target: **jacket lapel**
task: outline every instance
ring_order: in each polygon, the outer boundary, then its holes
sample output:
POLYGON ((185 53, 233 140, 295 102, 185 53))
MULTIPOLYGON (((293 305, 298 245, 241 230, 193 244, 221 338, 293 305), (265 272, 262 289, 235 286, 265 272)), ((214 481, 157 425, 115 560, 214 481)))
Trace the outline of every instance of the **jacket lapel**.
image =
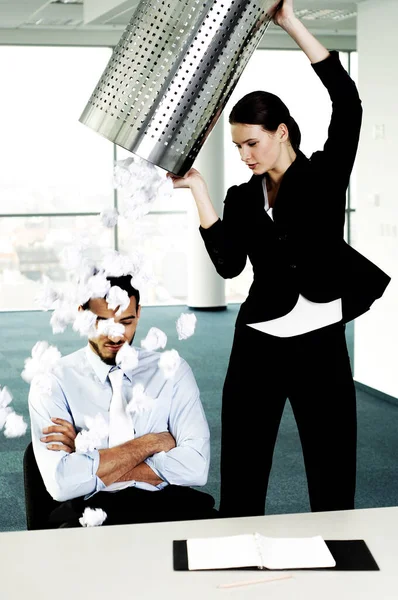
POLYGON ((310 176, 309 170, 310 162, 308 158, 299 150, 295 160, 286 171, 283 177, 278 194, 276 198, 273 212, 274 222, 277 224, 284 222, 289 215, 289 221, 293 216, 293 222, 302 213, 304 208, 302 204, 302 200, 305 196, 305 192, 306 182, 310 176))

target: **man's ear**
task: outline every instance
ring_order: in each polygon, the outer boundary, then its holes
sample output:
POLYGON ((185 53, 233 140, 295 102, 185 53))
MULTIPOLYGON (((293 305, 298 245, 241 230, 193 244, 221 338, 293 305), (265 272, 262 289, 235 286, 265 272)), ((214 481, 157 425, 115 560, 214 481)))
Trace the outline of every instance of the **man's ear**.
POLYGON ((137 321, 140 317, 141 309, 141 305, 138 305, 136 313, 136 315, 137 321))
POLYGON ((79 305, 78 310, 80 312, 84 310, 82 305, 79 305))

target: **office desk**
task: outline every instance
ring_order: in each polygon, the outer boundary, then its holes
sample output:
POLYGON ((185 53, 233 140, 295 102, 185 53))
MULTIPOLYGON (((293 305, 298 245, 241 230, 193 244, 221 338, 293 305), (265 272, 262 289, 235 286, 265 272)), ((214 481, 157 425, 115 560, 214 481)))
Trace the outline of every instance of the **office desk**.
POLYGON ((2 600, 119 600, 123 599, 144 600, 170 599, 177 600, 250 599, 284 600, 398 600, 398 507, 327 513, 309 513, 208 521, 184 522, 43 531, 0 533, 0 596, 2 600), (264 535, 287 537, 321 535, 326 539, 364 539, 380 568, 379 572, 309 571, 292 571, 290 579, 231 589, 218 589, 218 584, 268 577, 272 572, 249 571, 174 572, 172 566, 172 540, 193 537, 205 537, 251 533, 256 531, 264 535))

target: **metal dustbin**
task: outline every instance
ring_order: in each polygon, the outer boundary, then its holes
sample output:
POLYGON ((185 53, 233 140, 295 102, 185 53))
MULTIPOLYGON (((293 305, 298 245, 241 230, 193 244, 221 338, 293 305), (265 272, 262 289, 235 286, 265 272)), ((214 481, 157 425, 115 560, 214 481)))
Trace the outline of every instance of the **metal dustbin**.
POLYGON ((243 70, 269 24, 280 0, 142 0, 114 51, 110 60, 81 117, 80 121, 116 144, 162 168, 177 175, 184 175, 192 165, 200 149, 219 117, 243 70))

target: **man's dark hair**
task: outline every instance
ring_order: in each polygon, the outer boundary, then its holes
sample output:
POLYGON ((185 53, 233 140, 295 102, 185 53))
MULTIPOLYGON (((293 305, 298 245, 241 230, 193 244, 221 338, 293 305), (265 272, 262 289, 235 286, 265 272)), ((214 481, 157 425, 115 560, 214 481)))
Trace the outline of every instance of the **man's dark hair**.
MULTIPOLYGON (((140 301, 140 294, 138 290, 131 285, 131 275, 125 275, 118 277, 110 277, 105 278, 111 283, 111 287, 116 286, 120 287, 122 290, 126 291, 129 297, 135 297, 136 301, 136 307, 138 308, 140 301)), ((89 300, 81 306, 85 310, 89 309, 89 300)))

